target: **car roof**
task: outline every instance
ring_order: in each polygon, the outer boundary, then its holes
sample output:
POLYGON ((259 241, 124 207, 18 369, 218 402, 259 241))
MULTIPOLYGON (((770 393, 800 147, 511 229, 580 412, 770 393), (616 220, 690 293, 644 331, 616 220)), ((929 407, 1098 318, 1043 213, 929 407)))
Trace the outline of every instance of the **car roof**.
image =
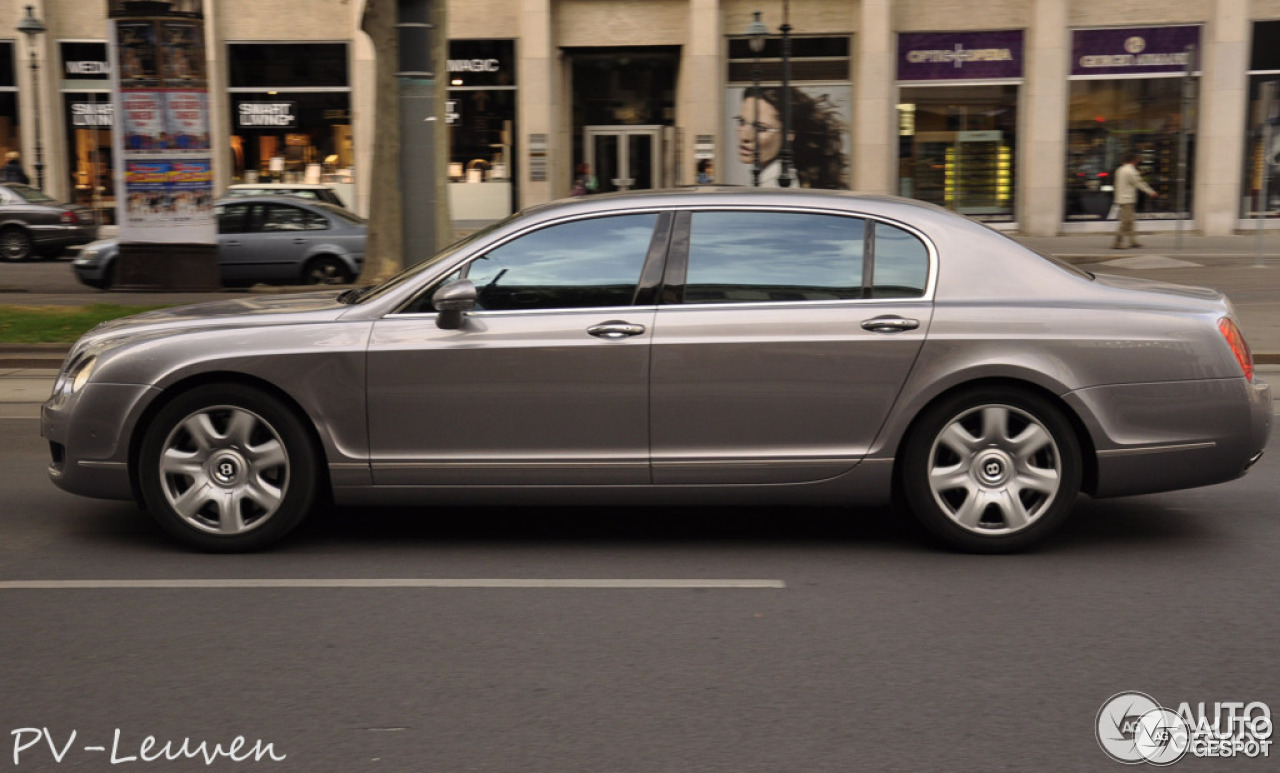
POLYGON ((332 186, 316 183, 299 183, 295 184, 287 183, 239 183, 228 186, 228 190, 262 189, 273 190, 333 190, 332 186))
POLYGON ((833 209, 880 216, 910 222, 973 222, 964 216, 928 202, 886 194, 836 190, 761 188, 742 186, 691 186, 679 188, 606 193, 562 199, 531 206, 522 211, 533 219, 577 212, 584 213, 667 207, 734 206, 833 209))

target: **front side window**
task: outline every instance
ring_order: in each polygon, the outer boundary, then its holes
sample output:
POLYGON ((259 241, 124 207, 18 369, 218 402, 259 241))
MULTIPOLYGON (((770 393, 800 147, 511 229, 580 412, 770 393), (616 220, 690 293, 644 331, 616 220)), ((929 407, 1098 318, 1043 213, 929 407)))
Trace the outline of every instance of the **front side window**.
POLYGON ((524 310, 604 307, 632 305, 657 220, 657 214, 639 214, 582 220, 553 225, 520 237, 493 250, 473 261, 459 274, 471 280, 478 289, 477 310, 524 310))
POLYGON ((701 212, 693 213, 684 303, 728 303, 844 300, 862 297, 863 254, 865 221, 859 218, 831 215, 776 212, 701 212))

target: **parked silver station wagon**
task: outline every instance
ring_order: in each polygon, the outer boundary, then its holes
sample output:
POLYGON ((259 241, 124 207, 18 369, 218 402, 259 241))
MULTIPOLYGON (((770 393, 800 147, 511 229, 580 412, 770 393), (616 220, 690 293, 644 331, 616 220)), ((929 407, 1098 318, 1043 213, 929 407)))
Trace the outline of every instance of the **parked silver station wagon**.
POLYGON ((1238 478, 1260 457, 1270 430, 1271 396, 1259 379, 1229 302, 1217 291, 1085 273, 1036 253, 968 219, 926 204, 891 197, 791 190, 693 189, 587 197, 535 207, 475 234, 379 286, 277 298, 226 301, 148 313, 101 325, 76 343, 43 410, 42 431, 52 450, 51 478, 63 489, 86 496, 140 500, 168 532, 189 545, 218 552, 259 548, 282 538, 323 498, 342 504, 395 503, 887 503, 896 491, 931 533, 959 549, 994 552, 1025 548, 1063 522, 1080 490, 1098 498, 1201 486, 1238 478))

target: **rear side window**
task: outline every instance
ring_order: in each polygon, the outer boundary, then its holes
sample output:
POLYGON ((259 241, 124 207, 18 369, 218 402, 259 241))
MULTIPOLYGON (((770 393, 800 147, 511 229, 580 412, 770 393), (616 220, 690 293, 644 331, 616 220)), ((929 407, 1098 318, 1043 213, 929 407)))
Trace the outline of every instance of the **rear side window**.
POLYGON ((835 215, 783 212, 695 212, 692 216, 684 303, 745 303, 844 300, 862 297, 863 254, 866 223, 862 219, 835 215))
POLYGON ((251 205, 247 204, 228 204, 216 206, 218 233, 240 233, 245 232, 246 215, 251 205))
POLYGON ((872 286, 869 298, 906 298, 919 297, 924 294, 927 282, 929 263, 928 249, 920 239, 905 230, 878 221, 874 228, 874 265, 872 286))

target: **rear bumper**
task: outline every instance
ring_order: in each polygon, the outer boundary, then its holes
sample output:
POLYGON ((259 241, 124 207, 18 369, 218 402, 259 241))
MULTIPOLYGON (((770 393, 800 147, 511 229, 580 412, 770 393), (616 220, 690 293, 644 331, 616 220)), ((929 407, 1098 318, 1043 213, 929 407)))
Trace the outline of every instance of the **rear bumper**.
POLYGON ((1064 398, 1085 423, 1096 451, 1096 468, 1089 494, 1102 497, 1149 493, 1197 487, 1229 481, 1244 475, 1264 450, 1270 434, 1273 410, 1269 385, 1239 378, 1106 386, 1074 391, 1064 398))
POLYGON ((30 228, 33 243, 40 247, 64 247, 84 244, 94 240, 96 229, 92 226, 78 225, 74 226, 54 225, 38 225, 30 228))

